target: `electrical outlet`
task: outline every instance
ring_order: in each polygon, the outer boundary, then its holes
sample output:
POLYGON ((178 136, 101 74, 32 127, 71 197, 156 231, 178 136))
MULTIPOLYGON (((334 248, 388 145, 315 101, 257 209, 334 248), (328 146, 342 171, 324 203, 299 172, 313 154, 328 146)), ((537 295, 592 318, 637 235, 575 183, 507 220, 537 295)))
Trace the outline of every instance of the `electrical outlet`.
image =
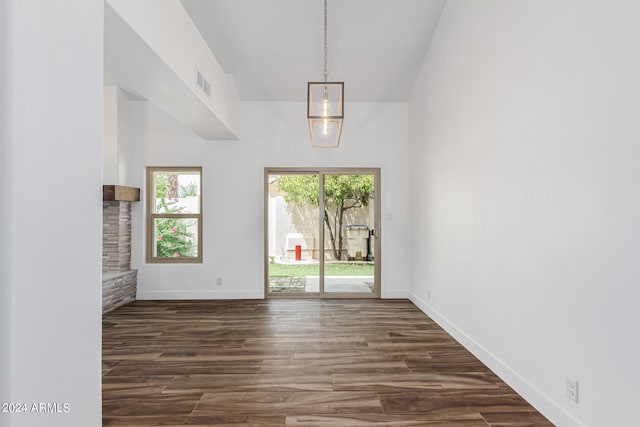
POLYGON ((567 376, 566 379, 566 396, 570 399, 577 403, 578 403, 578 385, 579 385, 578 381, 567 376))
POLYGON ((222 279, 221 277, 217 277, 216 280, 216 286, 222 286, 222 279))

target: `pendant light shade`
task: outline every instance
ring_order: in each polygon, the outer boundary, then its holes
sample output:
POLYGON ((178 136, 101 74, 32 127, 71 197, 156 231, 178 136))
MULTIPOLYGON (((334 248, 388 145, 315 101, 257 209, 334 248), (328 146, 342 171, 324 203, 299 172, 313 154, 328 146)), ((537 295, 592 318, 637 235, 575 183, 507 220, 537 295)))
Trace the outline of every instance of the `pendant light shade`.
POLYGON ((338 147, 341 134, 344 115, 344 82, 329 82, 328 79, 329 72, 328 63, 327 0, 324 0, 323 32, 324 40, 324 81, 320 82, 308 82, 307 101, 307 116, 309 127, 312 147, 331 148, 338 147))
POLYGON ((343 112, 344 100, 344 82, 308 82, 307 110, 307 116, 309 127, 312 147, 316 147, 325 148, 338 147, 341 133, 344 116, 343 112))

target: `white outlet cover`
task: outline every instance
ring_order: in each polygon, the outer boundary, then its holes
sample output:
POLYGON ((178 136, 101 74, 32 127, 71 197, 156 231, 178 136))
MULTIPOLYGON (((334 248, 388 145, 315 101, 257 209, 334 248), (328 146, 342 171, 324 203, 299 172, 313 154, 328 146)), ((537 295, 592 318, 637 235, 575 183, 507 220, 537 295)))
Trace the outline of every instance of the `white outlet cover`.
POLYGON ((577 403, 578 403, 578 395, 579 387, 578 389, 579 382, 576 380, 572 378, 567 376, 565 384, 566 396, 570 399, 577 403))

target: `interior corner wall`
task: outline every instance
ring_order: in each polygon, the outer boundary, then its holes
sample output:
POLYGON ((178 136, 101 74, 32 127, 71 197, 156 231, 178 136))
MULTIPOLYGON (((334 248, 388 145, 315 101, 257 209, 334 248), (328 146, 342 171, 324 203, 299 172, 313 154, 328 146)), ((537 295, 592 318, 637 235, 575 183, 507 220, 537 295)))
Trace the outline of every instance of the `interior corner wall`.
POLYGON ((446 328, 558 426, 623 426, 637 422, 640 341, 638 337, 640 289, 637 282, 640 275, 640 202, 639 193, 640 123, 637 104, 640 97, 639 2, 630 1, 595 1, 547 0, 535 2, 448 0, 413 91, 409 107, 409 141, 412 247, 412 300, 446 328), (579 380, 579 404, 565 397, 565 376, 579 380))
POLYGON ((0 425, 5 427, 59 426, 101 426, 101 153, 103 0, 50 2, 46 0, 6 0, 1 2, 2 21, 2 65, 2 156, 1 160, 3 237, 0 246, 2 288, 0 297, 2 343, 0 364, 2 389, 9 397, 6 403, 25 403, 26 413, 0 412, 0 425))
POLYGON ((244 102, 240 104, 240 141, 204 141, 149 102, 124 100, 119 109, 119 147, 126 161, 127 186, 140 186, 145 197, 144 178, 145 166, 203 166, 203 264, 145 264, 144 232, 145 228, 144 203, 132 204, 132 268, 138 269, 138 299, 202 298, 262 298, 264 294, 263 266, 264 262, 263 187, 264 167, 381 167, 382 194, 382 297, 408 297, 408 240, 407 103, 348 103, 345 107, 346 118, 339 149, 311 149, 303 102, 244 102), (222 286, 216 286, 217 277, 222 278, 222 286), (388 212, 392 220, 386 220, 388 212))

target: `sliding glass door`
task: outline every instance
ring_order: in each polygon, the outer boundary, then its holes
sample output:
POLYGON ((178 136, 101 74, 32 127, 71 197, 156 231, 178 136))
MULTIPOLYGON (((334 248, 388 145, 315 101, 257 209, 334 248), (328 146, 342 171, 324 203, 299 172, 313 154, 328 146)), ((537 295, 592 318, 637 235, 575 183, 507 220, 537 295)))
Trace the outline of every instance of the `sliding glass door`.
POLYGON ((265 175, 266 189, 265 214, 268 219, 265 223, 266 234, 267 274, 267 293, 279 295, 294 295, 315 294, 319 292, 318 279, 320 275, 319 246, 321 239, 318 225, 319 217, 319 206, 317 202, 317 190, 319 186, 319 173, 274 172, 265 175))
POLYGON ((267 297, 353 297, 374 298, 380 296, 379 270, 380 261, 379 216, 380 209, 379 169, 292 169, 266 168, 265 173, 265 288, 267 297))

